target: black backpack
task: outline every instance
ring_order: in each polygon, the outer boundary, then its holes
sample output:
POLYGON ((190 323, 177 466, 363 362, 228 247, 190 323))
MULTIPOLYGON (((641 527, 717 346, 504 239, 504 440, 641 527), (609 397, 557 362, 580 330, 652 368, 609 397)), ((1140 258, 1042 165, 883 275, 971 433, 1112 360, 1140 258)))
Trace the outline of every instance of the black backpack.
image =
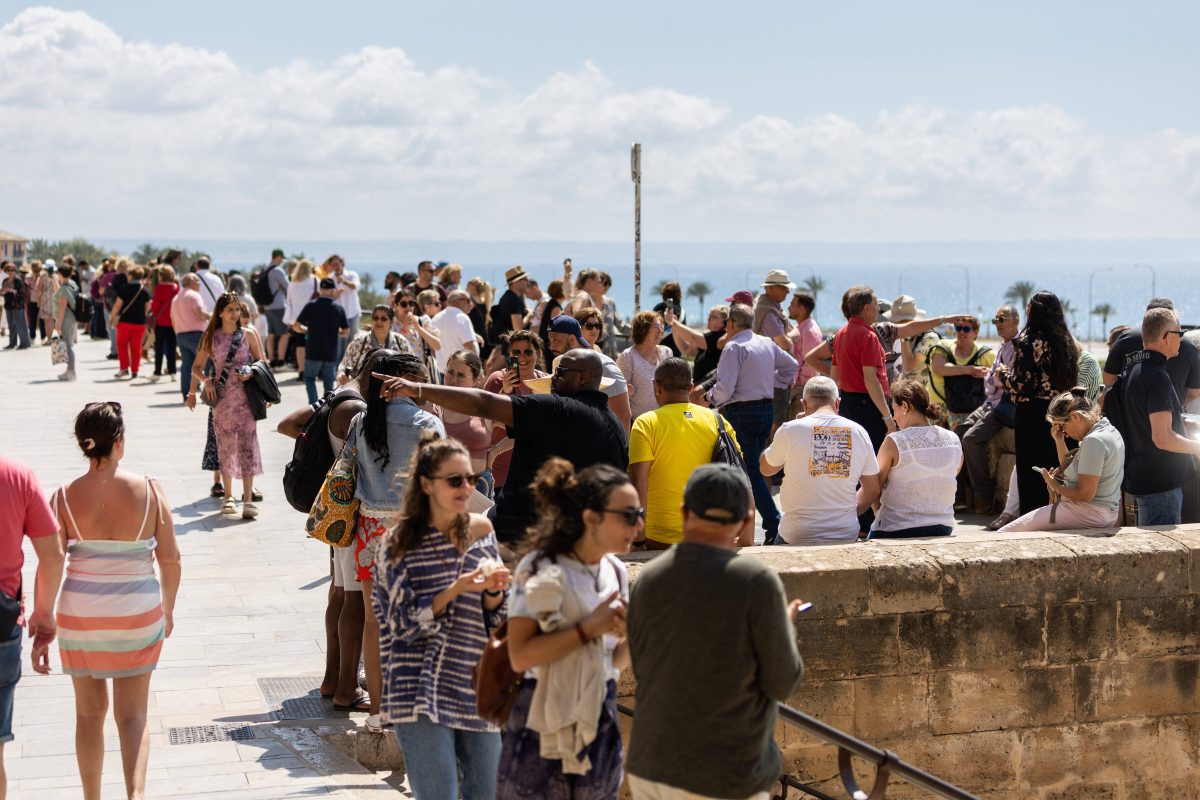
MULTIPOLYGON (((986 400, 986 392, 983 378, 977 378, 966 375, 957 375, 943 377, 945 396, 941 398, 948 411, 958 414, 969 414, 981 406, 986 400)), ((980 357, 991 351, 990 347, 980 346, 964 366, 976 366, 980 357)), ((951 350, 939 344, 936 348, 945 352, 951 365, 955 365, 956 361, 951 350)))
POLYGON ((327 474, 338 454, 334 452, 328 437, 329 423, 332 411, 343 402, 350 399, 362 399, 357 392, 342 391, 337 393, 329 393, 318 403, 318 407, 295 441, 292 458, 284 468, 283 485, 285 497, 290 505, 299 512, 309 513, 327 474))
POLYGON ((272 265, 251 280, 251 297, 260 307, 264 308, 272 303, 277 292, 272 290, 269 276, 272 270, 277 268, 279 265, 272 265))

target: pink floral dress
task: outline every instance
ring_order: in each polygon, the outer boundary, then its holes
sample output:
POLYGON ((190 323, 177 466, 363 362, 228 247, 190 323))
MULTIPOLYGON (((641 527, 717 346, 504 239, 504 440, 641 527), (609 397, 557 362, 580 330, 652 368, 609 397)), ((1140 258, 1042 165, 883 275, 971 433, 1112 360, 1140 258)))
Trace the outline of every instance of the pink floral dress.
MULTIPOLYGON (((233 357, 233 363, 217 404, 213 411, 213 423, 221 471, 230 474, 235 480, 263 474, 259 443, 257 437, 256 422, 249 407, 244 386, 238 375, 238 370, 252 362, 247 337, 243 334, 243 339, 233 357)), ((214 380, 218 380, 223 370, 233 334, 218 330, 213 336, 212 353, 215 367, 214 380)))

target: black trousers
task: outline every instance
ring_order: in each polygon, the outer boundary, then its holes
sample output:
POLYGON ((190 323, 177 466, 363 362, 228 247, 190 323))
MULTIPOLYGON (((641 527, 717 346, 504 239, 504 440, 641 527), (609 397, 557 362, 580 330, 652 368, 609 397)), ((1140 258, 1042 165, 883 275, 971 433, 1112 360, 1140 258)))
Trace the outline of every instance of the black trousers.
POLYGON ((1050 432, 1050 423, 1045 419, 1050 401, 1045 399, 1017 401, 1015 419, 1015 456, 1020 508, 1020 514, 1025 514, 1049 503, 1049 494, 1043 478, 1035 471, 1034 467, 1053 468, 1058 466, 1057 450, 1050 432))
POLYGON ((162 363, 165 355, 168 367, 168 374, 174 375, 176 371, 176 353, 177 345, 175 332, 172 326, 155 325, 155 356, 154 375, 162 375, 162 363))

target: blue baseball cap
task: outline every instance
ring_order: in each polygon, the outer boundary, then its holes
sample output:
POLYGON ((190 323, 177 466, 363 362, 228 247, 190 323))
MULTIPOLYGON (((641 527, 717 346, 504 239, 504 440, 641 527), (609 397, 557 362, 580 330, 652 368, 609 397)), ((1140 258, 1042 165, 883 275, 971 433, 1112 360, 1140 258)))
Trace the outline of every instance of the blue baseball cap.
POLYGON ((573 317, 566 314, 561 314, 550 322, 549 332, 563 334, 569 334, 575 337, 580 346, 586 348, 591 347, 582 335, 582 329, 578 321, 573 317))

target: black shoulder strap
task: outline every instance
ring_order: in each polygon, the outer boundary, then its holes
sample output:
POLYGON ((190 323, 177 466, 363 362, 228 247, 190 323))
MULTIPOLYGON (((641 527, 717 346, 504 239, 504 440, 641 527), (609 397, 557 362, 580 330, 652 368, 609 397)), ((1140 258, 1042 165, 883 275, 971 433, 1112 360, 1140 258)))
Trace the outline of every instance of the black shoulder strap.
POLYGON ((243 337, 243 331, 239 328, 233 335, 216 389, 218 395, 227 381, 237 349, 239 348, 243 337))
POLYGON ((982 345, 973 353, 967 364, 968 366, 972 366, 976 365, 980 357, 988 352, 991 352, 991 347, 984 345, 982 345))

